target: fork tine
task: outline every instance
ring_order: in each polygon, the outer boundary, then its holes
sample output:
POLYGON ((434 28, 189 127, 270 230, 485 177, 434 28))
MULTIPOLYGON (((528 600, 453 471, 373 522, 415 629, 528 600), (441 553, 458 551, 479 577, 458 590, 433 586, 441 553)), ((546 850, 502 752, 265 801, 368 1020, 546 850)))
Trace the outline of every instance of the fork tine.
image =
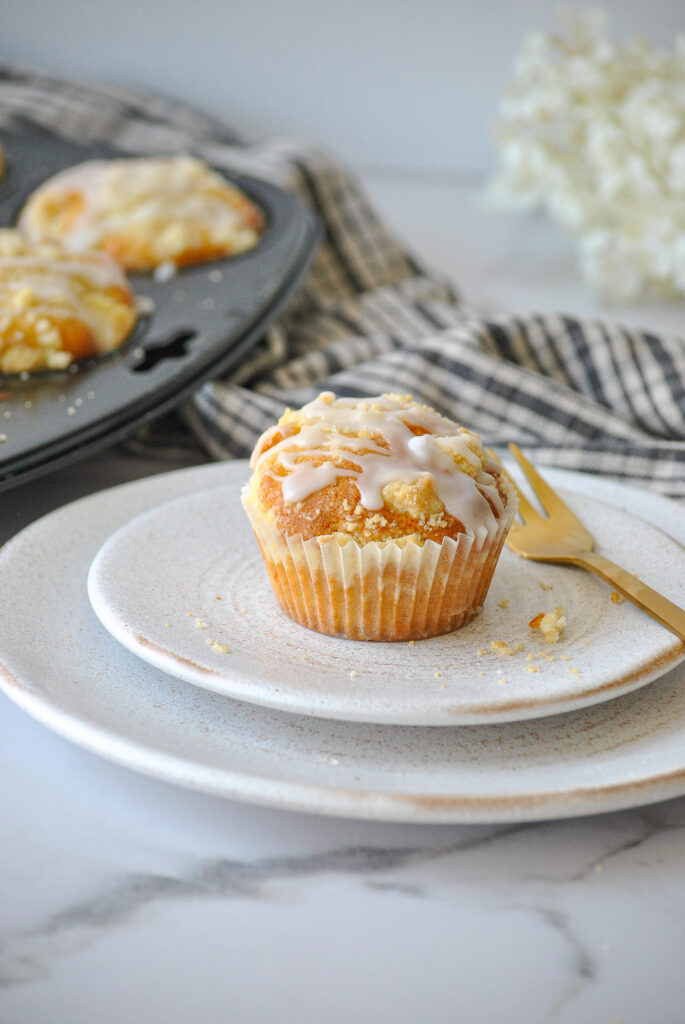
POLYGON ((513 479, 502 464, 500 460, 492 449, 488 449, 488 453, 493 460, 499 465, 502 473, 513 487, 518 498, 518 510, 524 521, 539 521, 543 518, 540 514, 522 493, 513 479))
POLYGON ((548 483, 544 479, 530 462, 523 454, 516 444, 510 443, 509 448, 528 480, 541 503, 550 516, 564 516, 578 522, 577 518, 548 483))

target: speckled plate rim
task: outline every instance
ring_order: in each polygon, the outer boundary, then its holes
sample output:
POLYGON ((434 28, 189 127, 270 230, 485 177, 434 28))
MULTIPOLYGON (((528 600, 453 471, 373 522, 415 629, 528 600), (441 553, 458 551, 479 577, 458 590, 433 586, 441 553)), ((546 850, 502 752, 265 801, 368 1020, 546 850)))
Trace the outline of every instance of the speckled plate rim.
MULTIPOLYGON (((685 643, 645 618, 645 646, 624 655, 625 644, 601 632, 591 645, 596 666, 589 666, 587 680, 568 675, 565 663, 545 667, 545 688, 523 697, 496 687, 474 695, 469 679, 450 684, 450 673, 442 665, 440 652, 452 651, 454 639, 468 633, 470 644, 459 656, 473 680, 485 663, 474 656, 477 645, 485 643, 475 622, 456 633, 414 646, 411 666, 398 668, 390 650, 401 645, 367 644, 327 638, 295 626, 300 646, 311 653, 311 663, 285 682, 282 667, 274 658, 263 663, 264 678, 260 677, 257 659, 266 634, 244 631, 240 644, 248 653, 238 661, 234 645, 230 657, 217 656, 177 624, 176 630, 160 630, 160 614, 154 599, 145 600, 139 609, 139 593, 168 594, 167 613, 172 622, 183 622, 186 596, 176 598, 178 579, 169 581, 161 565, 166 537, 187 536, 206 508, 220 510, 218 519, 234 523, 233 542, 253 544, 252 532, 237 502, 238 487, 250 472, 245 461, 227 465, 225 485, 184 496, 145 512, 120 528, 104 544, 91 563, 87 584, 90 603, 106 630, 134 655, 169 675, 224 696, 289 713, 331 719, 391 725, 449 727, 520 721, 563 713, 617 697, 648 684, 685 660, 685 643), (372 687, 362 671, 348 679, 339 662, 348 656, 350 665, 360 666, 369 655, 377 669, 372 687), (450 689, 436 692, 433 670, 439 668, 450 689), (624 659, 620 672, 611 668, 611 655, 624 659), (321 686, 321 666, 326 666, 326 686, 321 686), (139 573, 149 565, 142 590, 139 573), (127 580, 136 580, 132 591, 127 580)), ((271 611, 269 646, 287 651, 292 641, 293 625, 276 606, 255 543, 255 560, 260 568, 255 583, 271 611)), ((175 557, 172 569, 188 581, 188 590, 199 589, 204 563, 189 557, 186 563, 175 557)), ((652 551, 667 542, 674 558, 679 550, 685 567, 685 549, 651 523, 647 550, 652 551)), ((606 502, 582 496, 626 525, 631 534, 641 519, 606 502)), ((587 588, 594 582, 590 576, 575 572, 569 587, 587 588)), ((240 632, 241 619, 236 613, 223 626, 230 638, 240 632)), ((218 539, 222 533, 213 515, 203 528, 218 539)), ((513 668, 512 659, 498 659, 501 674, 513 668)), ((627 603, 620 609, 612 606, 617 617, 634 611, 627 603)), ((538 568, 520 561, 520 568, 537 576, 538 568)), ((581 492, 587 480, 578 474, 576 490, 581 492)), ((289 660, 299 657, 291 648, 289 660)), ((507 554, 514 564, 520 560, 507 554)))
MULTIPOLYGON (((657 803, 685 795, 685 766, 672 771, 610 784, 576 787, 561 792, 557 790, 482 796, 434 792, 410 793, 323 787, 314 784, 298 783, 225 769, 219 770, 150 750, 67 714, 23 690, 22 684, 0 663, 0 688, 23 710, 52 731, 89 752, 144 775, 188 789, 240 802, 297 812, 356 819, 402 823, 439 824, 478 824, 539 821, 579 817, 622 810, 657 803)), ((680 685, 685 686, 685 674, 683 670, 680 685)))
MULTIPOLYGON (((685 794, 685 715, 678 734, 684 738, 682 762, 665 771, 627 773, 626 778, 605 784, 574 785, 571 779, 566 789, 542 789, 533 793, 501 793, 484 797, 458 793, 447 794, 428 790, 418 793, 361 790, 341 785, 334 787, 291 782, 224 768, 216 769, 189 759, 159 752, 152 734, 144 745, 75 714, 69 713, 35 687, 17 678, 4 664, 6 657, 0 652, 0 687, 18 706, 58 734, 84 748, 118 764, 161 780, 220 796, 289 810, 375 820, 436 823, 490 823, 506 821, 530 821, 579 816, 643 805, 685 794)), ((151 506, 160 498, 168 500, 176 488, 179 494, 189 492, 196 485, 209 486, 221 480, 221 467, 216 465, 167 474, 121 486, 75 502, 67 508, 73 513, 117 491, 133 497, 147 495, 151 506)), ((594 479, 588 486, 598 498, 610 491, 616 504, 625 503, 647 520, 656 513, 668 531, 685 537, 681 508, 671 501, 594 479)), ((0 565, 11 556, 16 543, 39 524, 33 524, 0 551, 0 565)), ((682 666, 666 676, 678 690, 685 685, 685 670, 682 666)), ((549 474, 553 484, 568 483, 576 475, 560 471, 549 474)), ((227 698, 219 698, 228 708, 241 706, 227 698)), ((74 572, 84 574, 84 566, 74 566, 74 572)), ((305 728, 310 720, 296 719, 305 728)), ((148 667, 141 666, 145 674, 154 671, 148 667)))

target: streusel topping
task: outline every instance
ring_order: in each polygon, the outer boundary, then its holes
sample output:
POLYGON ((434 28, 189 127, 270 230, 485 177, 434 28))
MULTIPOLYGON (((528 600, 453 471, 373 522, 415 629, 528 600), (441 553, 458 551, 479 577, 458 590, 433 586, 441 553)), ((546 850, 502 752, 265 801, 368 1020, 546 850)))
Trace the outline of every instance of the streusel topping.
POLYGON ((361 542, 406 537, 419 541, 466 533, 480 539, 494 535, 509 494, 495 463, 485 453, 479 437, 428 407, 415 402, 407 395, 384 395, 371 399, 336 398, 332 392, 325 392, 298 411, 287 410, 278 423, 260 438, 252 458, 251 495, 285 532, 311 536, 342 532, 361 542))

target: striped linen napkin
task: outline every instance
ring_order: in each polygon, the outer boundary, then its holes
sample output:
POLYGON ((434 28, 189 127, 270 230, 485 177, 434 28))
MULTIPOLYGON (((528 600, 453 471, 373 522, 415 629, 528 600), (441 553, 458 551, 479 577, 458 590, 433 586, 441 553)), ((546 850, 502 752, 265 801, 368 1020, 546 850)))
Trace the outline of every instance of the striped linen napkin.
POLYGON ((286 406, 300 406, 324 390, 356 396, 406 392, 479 433, 488 445, 500 446, 514 440, 529 451, 538 464, 604 474, 669 495, 685 497, 685 339, 567 315, 486 315, 468 306, 445 279, 423 267, 397 244, 378 218, 354 177, 320 147, 302 139, 276 138, 244 146, 227 126, 182 104, 152 94, 66 82, 18 67, 0 67, 0 126, 22 118, 81 141, 103 141, 124 153, 192 152, 213 164, 262 177, 299 193, 317 213, 324 227, 324 238, 310 272, 290 304, 237 371, 203 385, 183 409, 184 420, 205 450, 216 459, 247 457, 260 433, 275 421, 286 406))

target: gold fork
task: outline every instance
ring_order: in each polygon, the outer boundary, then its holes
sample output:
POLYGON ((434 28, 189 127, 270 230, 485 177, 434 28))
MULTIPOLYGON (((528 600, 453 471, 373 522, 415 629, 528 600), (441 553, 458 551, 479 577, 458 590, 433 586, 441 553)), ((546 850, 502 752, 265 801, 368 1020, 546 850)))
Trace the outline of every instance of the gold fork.
MULTIPOLYGON (((666 628, 685 642, 685 610, 681 608, 605 557, 594 552, 594 539, 590 533, 545 480, 515 444, 510 444, 509 448, 528 480, 546 512, 546 516, 540 514, 521 492, 503 466, 502 471, 518 493, 520 515, 524 522, 513 524, 507 539, 507 545, 523 557, 542 562, 569 563, 580 566, 596 574, 666 628)), ((490 451, 490 456, 502 466, 494 452, 490 451)))

